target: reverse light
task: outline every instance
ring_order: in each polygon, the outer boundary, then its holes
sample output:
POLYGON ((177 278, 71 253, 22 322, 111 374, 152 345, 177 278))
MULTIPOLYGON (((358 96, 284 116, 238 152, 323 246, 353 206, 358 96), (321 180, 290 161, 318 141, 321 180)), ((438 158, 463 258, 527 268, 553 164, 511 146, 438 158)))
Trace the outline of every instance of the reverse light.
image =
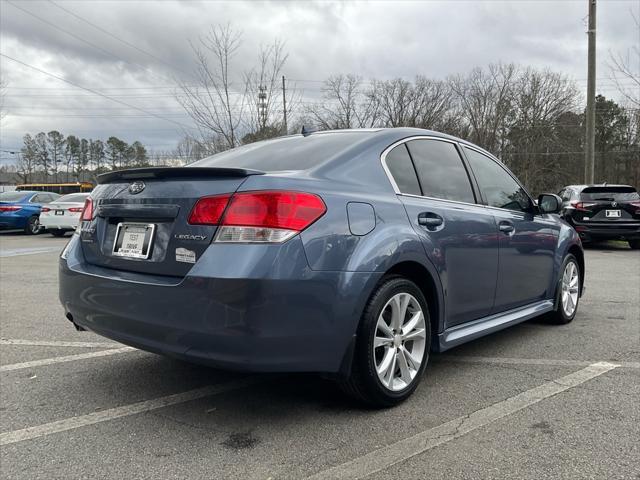
POLYGON ((589 211, 589 208, 594 206, 598 204, 591 202, 571 202, 571 204, 576 210, 583 211, 589 211))
POLYGON ((0 212, 13 212, 21 210, 22 208, 21 206, 13 205, 4 205, 0 206, 0 212))
POLYGON ((93 206, 93 201, 91 197, 87 197, 85 201, 84 206, 82 209, 81 220, 84 221, 89 221, 93 220, 94 209, 93 206))
POLYGON ((326 206, 320 197, 310 193, 290 191, 251 191, 227 195, 223 195, 201 198, 194 207, 189 217, 189 223, 220 225, 214 241, 229 243, 281 243, 308 227, 326 212, 326 206))
POLYGON ((82 212, 84 207, 72 207, 68 209, 69 212, 78 213, 78 212, 82 212))

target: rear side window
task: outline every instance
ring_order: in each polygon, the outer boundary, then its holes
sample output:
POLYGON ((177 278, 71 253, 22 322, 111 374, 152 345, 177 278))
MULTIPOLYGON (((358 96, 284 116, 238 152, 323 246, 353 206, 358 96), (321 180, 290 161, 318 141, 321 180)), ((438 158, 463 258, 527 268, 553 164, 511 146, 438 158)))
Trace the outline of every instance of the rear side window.
POLYGON ((519 211, 529 211, 531 207, 531 202, 526 192, 501 165, 489 157, 471 149, 463 147, 484 198, 489 206, 519 211))
POLYGON ((267 172, 310 169, 319 165, 359 142, 369 137, 366 132, 337 132, 312 134, 306 137, 300 136, 285 137, 253 143, 211 156, 188 165, 192 167, 218 167, 254 169, 267 172))
POLYGON ((388 168, 397 186, 401 193, 417 195, 421 195, 420 185, 419 185, 415 170, 405 144, 402 144, 391 150, 387 155, 385 161, 388 168))
POLYGON ((601 187, 587 187, 580 193, 580 197, 582 200, 593 201, 615 201, 622 202, 639 200, 640 196, 635 188, 629 186, 611 187, 603 186, 601 187))
POLYGON ((469 178, 460 156, 454 144, 447 142, 435 140, 414 140, 407 143, 408 148, 414 163, 423 192, 424 196, 470 203, 474 203, 475 199, 469 178))

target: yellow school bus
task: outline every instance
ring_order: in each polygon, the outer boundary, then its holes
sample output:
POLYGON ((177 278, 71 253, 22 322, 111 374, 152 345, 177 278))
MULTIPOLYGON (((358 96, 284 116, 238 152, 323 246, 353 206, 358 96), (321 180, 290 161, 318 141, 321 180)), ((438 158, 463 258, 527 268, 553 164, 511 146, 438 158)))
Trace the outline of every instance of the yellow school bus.
POLYGON ((44 183, 22 184, 16 186, 16 191, 41 191, 54 192, 62 195, 72 193, 78 193, 89 192, 93 190, 94 186, 91 182, 73 182, 71 183, 44 183))

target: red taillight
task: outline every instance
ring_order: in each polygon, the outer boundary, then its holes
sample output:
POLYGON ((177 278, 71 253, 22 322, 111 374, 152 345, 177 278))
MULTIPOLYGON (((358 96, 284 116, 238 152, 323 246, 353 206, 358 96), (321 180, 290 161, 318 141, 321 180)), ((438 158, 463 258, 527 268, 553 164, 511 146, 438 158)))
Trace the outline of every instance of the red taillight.
POLYGON ((220 220, 231 196, 232 195, 227 194, 222 195, 203 197, 199 199, 193 208, 189 216, 188 221, 189 224, 200 225, 216 225, 220 223, 220 220))
POLYGON ((0 206, 0 212, 11 212, 20 210, 22 207, 15 205, 2 205, 4 206, 0 206))
POLYGON ((217 225, 221 227, 216 241, 235 242, 282 242, 311 225, 326 212, 326 206, 320 197, 310 193, 286 191, 251 191, 227 195, 222 195, 200 198, 189 215, 189 224, 202 224, 217 225))
POLYGON ((589 211, 589 208, 596 205, 596 203, 590 202, 571 202, 571 204, 576 210, 583 211, 589 211))
POLYGON ((223 219, 223 225, 234 226, 252 226, 283 229, 299 231, 303 230, 325 213, 326 208, 322 200, 317 196, 309 193, 282 191, 267 191, 263 192, 245 192, 233 195, 223 219))
POLYGON ((41 209, 41 213, 46 213, 51 211, 51 209, 47 207, 42 207, 41 209))
POLYGON ((70 212, 76 213, 81 212, 83 211, 83 207, 72 207, 67 210, 70 212))
POLYGON ((82 210, 81 220, 84 221, 91 221, 93 218, 93 202, 92 200, 89 196, 85 201, 84 206, 82 210))

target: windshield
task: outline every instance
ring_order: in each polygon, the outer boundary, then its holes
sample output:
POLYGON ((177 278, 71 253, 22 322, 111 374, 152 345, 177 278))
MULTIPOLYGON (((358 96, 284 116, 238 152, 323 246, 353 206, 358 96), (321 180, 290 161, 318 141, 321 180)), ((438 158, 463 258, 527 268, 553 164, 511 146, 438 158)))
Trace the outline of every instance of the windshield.
POLYGON ((5 202, 16 202, 21 200, 29 195, 24 192, 17 192, 13 191, 15 192, 6 192, 0 193, 0 201, 5 202))
POLYGON ((57 199, 56 200, 57 203, 84 203, 86 199, 88 196, 88 194, 70 194, 61 197, 57 199))
POLYGON ((640 196, 635 188, 623 186, 624 187, 608 187, 605 186, 601 187, 589 187, 584 189, 580 194, 582 200, 591 201, 616 201, 620 202, 640 200, 640 196))
POLYGON ((285 137, 254 143, 223 152, 190 164, 189 167, 221 167, 254 169, 267 172, 293 170, 305 170, 316 166, 329 159, 357 142, 366 138, 364 132, 337 132, 310 135, 306 137, 300 136, 285 137))

